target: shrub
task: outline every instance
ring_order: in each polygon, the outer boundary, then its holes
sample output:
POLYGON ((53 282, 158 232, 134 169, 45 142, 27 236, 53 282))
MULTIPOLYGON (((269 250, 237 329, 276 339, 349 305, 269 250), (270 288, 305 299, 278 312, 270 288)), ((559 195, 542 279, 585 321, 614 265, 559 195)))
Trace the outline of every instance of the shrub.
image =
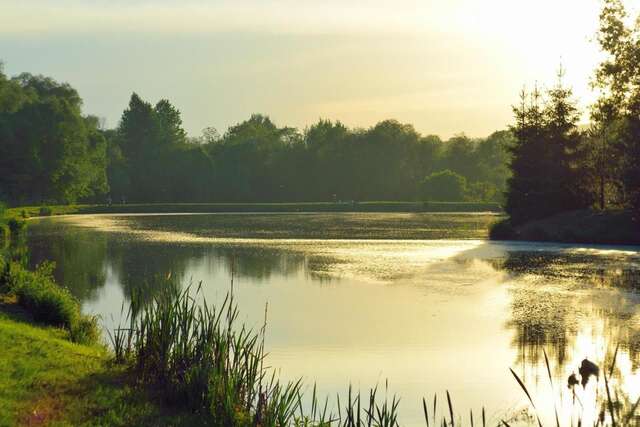
POLYGON ((422 183, 422 195, 425 200, 442 201, 449 201, 451 202, 464 200, 467 185, 464 177, 449 170, 443 170, 432 174, 425 178, 422 183))
POLYGON ((5 225, 1 223, 0 224, 0 249, 3 248, 6 243, 9 239, 10 231, 9 233, 9 228, 5 225))
POLYGON ((52 264, 47 263, 40 266, 33 272, 20 268, 15 268, 16 272, 12 274, 14 281, 11 287, 16 294, 19 304, 26 308, 33 316, 36 321, 56 326, 60 326, 70 330, 79 321, 79 305, 75 299, 68 290, 57 285, 51 276, 52 264))
POLYGON ((13 218, 11 218, 8 223, 9 228, 11 233, 14 234, 18 234, 22 232, 25 229, 26 225, 26 221, 13 218))
POLYGON ((42 206, 39 210, 39 216, 51 216, 52 214, 52 210, 50 207, 46 206, 42 206))
POLYGON ((96 342, 99 338, 98 318, 91 316, 81 315, 80 305, 73 295, 66 289, 57 284, 52 275, 54 263, 44 263, 38 266, 35 271, 29 271, 16 262, 8 262, 0 272, 0 291, 15 293, 18 303, 30 313, 35 321, 41 322, 49 325, 61 327, 69 331, 69 337, 73 342, 87 343, 96 342))
POLYGON ((515 231, 509 219, 505 219, 500 221, 493 224, 490 228, 489 233, 490 239, 495 240, 505 240, 514 239, 515 231))

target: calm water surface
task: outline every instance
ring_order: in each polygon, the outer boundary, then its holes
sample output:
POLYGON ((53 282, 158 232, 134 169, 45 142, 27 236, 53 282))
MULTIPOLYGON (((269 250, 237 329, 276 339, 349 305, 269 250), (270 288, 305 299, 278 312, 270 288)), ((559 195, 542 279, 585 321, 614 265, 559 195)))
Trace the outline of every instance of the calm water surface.
POLYGON ((565 381, 585 357, 598 363, 611 362, 616 345, 620 345, 612 386, 632 402, 640 396, 640 293, 640 248, 486 241, 486 226, 497 218, 483 214, 339 214, 98 215, 61 217, 35 220, 28 230, 32 264, 48 258, 57 262, 56 276, 81 300, 84 312, 99 314, 108 329, 118 323, 123 302, 134 288, 142 288, 149 297, 155 292, 153 277, 170 274, 185 284, 201 282, 208 301, 220 301, 229 290, 232 268, 235 276, 235 295, 246 323, 259 328, 268 302, 268 345, 270 365, 286 379, 304 378, 310 386, 315 381, 321 394, 344 393, 349 383, 363 390, 389 379, 389 392, 401 396, 401 424, 422 425, 421 398, 450 391, 456 411, 466 418, 470 408, 477 414, 484 405, 490 418, 527 422, 520 412, 526 407, 523 394, 508 369, 513 368, 525 381, 545 416, 552 415, 554 398, 564 416, 593 416, 595 394, 602 393, 602 379, 576 391, 584 409, 573 401, 565 381), (555 390, 552 394, 544 363, 543 348, 549 355, 555 390))

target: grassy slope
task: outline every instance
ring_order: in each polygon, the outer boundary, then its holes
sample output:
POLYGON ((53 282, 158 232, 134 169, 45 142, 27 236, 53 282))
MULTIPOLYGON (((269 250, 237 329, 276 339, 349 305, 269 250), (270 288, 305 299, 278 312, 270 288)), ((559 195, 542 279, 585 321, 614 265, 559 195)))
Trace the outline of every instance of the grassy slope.
POLYGON ((103 347, 76 345, 65 339, 65 332, 59 329, 34 326, 26 314, 5 298, 0 303, 0 384, 0 426, 29 425, 67 425, 71 426, 96 425, 198 425, 196 416, 170 412, 157 405, 148 392, 130 386, 126 372, 121 368, 110 364, 108 352, 103 347))

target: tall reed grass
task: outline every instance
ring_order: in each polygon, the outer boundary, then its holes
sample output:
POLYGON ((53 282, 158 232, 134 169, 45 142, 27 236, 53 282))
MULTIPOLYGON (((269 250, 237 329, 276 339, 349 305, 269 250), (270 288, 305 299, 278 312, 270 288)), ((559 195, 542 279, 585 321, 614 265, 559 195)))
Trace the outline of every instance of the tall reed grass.
MULTIPOLYGON (((130 308, 123 310, 125 326, 119 326, 109 333, 116 362, 128 365, 139 381, 160 391, 166 402, 187 407, 203 416, 206 424, 220 426, 280 426, 390 427, 399 426, 399 398, 389 395, 387 382, 382 393, 377 386, 363 394, 349 386, 345 397, 337 396, 330 406, 328 397, 320 400, 315 384, 310 397, 304 394, 302 380, 281 382, 275 372, 265 366, 266 308, 264 325, 255 331, 238 322, 238 307, 233 298, 233 289, 219 306, 210 305, 202 295, 201 284, 194 288, 190 286, 182 291, 173 283, 164 283, 152 301, 143 305, 141 295, 132 295, 130 308)), ((515 426, 513 420, 488 420, 484 408, 476 415, 471 411, 464 417, 455 414, 452 396, 448 391, 439 411, 437 395, 431 401, 421 400, 426 427, 476 425, 485 427, 489 425, 515 426)), ((610 392, 609 381, 614 365, 603 375, 607 391, 602 413, 593 427, 637 425, 635 414, 639 401, 625 411, 617 393, 610 392)), ((533 408, 535 426, 543 427, 542 417, 538 415, 533 396, 515 371, 510 370, 533 408)), ((561 423, 558 408, 554 406, 555 427, 576 425, 570 420, 561 423)), ((545 351, 545 363, 551 388, 555 391, 550 365, 545 351)), ((577 426, 584 425, 580 419, 577 426)))

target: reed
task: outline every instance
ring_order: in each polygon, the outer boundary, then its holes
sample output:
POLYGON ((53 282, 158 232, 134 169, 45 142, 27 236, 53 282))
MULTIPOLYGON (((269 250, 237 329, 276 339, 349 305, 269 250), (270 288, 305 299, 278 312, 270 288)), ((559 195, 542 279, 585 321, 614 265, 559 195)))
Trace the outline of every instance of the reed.
MULTIPOLYGON (((210 305, 202 295, 202 284, 181 291, 175 284, 167 283, 157 287, 161 290, 150 303, 144 303, 140 295, 132 295, 129 309, 122 308, 124 324, 109 334, 116 362, 127 364, 138 381, 159 391, 166 402, 187 407, 201 415, 207 424, 216 426, 315 427, 396 427, 400 425, 399 414, 400 398, 390 395, 388 381, 384 385, 384 393, 377 385, 363 394, 349 386, 345 396, 337 395, 332 406, 328 397, 321 399, 314 384, 310 398, 305 397, 302 380, 282 382, 273 370, 265 367, 265 340, 267 321, 267 309, 262 327, 255 331, 238 322, 238 305, 234 302, 233 287, 219 306, 210 305)), ((625 412, 618 393, 613 393, 609 383, 617 355, 616 349, 611 367, 603 371, 606 392, 599 418, 594 427, 636 425, 635 413, 640 403, 640 399, 625 412)), ((463 418, 456 415, 451 394, 446 390, 446 404, 438 415, 438 397, 434 395, 431 405, 424 397, 422 403, 425 426, 464 426, 463 418)), ((530 391, 514 370, 510 371, 532 406, 537 427, 544 427, 530 391)), ((555 397, 556 390, 548 357, 545 350, 544 359, 549 382, 555 397)), ((570 419, 562 424, 554 398, 553 413, 556 427, 573 425, 570 419)), ((489 424, 483 407, 479 421, 483 427, 489 424)), ((468 424, 473 427, 475 422, 473 411, 468 411, 468 424)), ((492 425, 510 426, 510 420, 499 420, 492 425)))

